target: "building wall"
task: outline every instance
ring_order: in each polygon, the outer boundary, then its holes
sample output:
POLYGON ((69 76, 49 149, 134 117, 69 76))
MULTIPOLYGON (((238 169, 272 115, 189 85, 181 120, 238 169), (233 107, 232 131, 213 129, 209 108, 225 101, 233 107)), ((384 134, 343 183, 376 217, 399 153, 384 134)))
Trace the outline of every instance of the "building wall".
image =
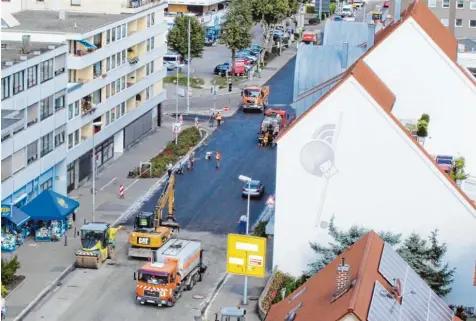
MULTIPOLYGON (((455 36, 458 38, 476 38, 476 27, 470 27, 470 20, 473 20, 476 25, 476 1, 472 0, 464 0, 456 2, 464 7, 460 8, 456 7, 456 19, 462 19, 459 26, 455 24, 455 36)), ((446 27, 449 24, 449 1, 435 0, 426 0, 425 2, 431 10, 442 22, 446 27), (448 7, 444 7, 442 6, 448 6, 448 7)), ((456 21, 451 22, 456 24, 456 21)), ((455 1, 457 0, 450 0, 455 1)))
POLYGON ((424 113, 430 114, 429 135, 424 145, 431 154, 462 156, 466 159, 466 172, 476 174, 476 150, 474 142, 476 138, 476 110, 475 106, 476 96, 476 87, 461 70, 457 68, 423 31, 413 19, 410 19, 376 48, 364 59, 379 77, 385 82, 398 98, 391 112, 400 120, 417 120, 424 113), (403 44, 413 43, 411 49, 403 44), (394 56, 398 51, 398 59, 394 56), (418 59, 414 56, 418 53, 418 59))
MULTIPOLYGON (((317 242, 324 245, 332 240, 324 228, 334 215, 337 228, 347 229, 353 225, 403 234, 404 238, 414 231, 425 237, 434 229, 439 229, 440 240, 448 244, 448 258, 450 265, 457 268, 451 301, 471 305, 476 297, 476 289, 472 285, 474 274, 474 259, 476 255, 476 240, 473 233, 476 227, 475 211, 410 139, 367 94, 356 81, 348 80, 296 124, 279 142, 277 154, 276 211, 275 217, 274 264, 281 270, 296 276, 307 270, 309 263, 317 259, 308 242, 317 242), (336 147, 332 149, 312 136, 323 126, 340 122, 336 147), (315 171, 318 165, 333 159, 337 173, 329 179, 326 189, 326 180, 305 170, 304 165, 315 171), (303 147, 317 146, 312 152, 315 162, 303 153, 303 147), (321 208, 321 198, 324 194, 324 201, 321 208)), ((331 136, 332 132, 326 132, 323 137, 331 136)))

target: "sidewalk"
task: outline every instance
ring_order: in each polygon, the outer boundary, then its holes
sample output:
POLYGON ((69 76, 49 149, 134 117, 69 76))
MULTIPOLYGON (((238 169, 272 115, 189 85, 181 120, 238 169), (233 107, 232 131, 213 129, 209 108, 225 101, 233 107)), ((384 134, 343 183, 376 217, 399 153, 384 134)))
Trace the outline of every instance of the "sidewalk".
MULTIPOLYGON (((67 196, 79 201, 80 205, 74 226, 67 234, 67 245, 64 239, 56 243, 38 243, 30 239, 12 255, 17 255, 22 265, 17 274, 26 276, 25 281, 8 296, 6 301, 8 311, 6 320, 12 320, 47 287, 58 278, 65 270, 69 269, 74 261, 74 251, 80 248, 80 239, 74 235, 75 228, 79 231, 85 220, 92 221, 92 196, 91 192, 92 182, 90 181, 67 196)), ((170 123, 166 123, 130 149, 99 173, 96 182, 96 211, 95 220, 112 223, 118 219, 140 196, 145 194, 158 179, 144 179, 138 180, 126 178, 129 170, 138 165, 140 161, 147 161, 159 153, 174 136, 172 132, 170 123), (118 199, 119 185, 124 185, 125 190, 125 199, 118 199)), ((8 257, 7 253, 2 253, 3 257, 8 257)))

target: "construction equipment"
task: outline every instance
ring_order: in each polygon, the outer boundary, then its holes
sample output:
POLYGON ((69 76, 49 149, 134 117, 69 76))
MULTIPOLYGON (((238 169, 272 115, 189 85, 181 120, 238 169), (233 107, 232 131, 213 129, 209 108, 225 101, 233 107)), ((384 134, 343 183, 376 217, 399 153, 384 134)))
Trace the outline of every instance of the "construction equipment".
POLYGON ((270 92, 270 86, 248 86, 241 92, 242 98, 242 103, 243 111, 246 112, 249 110, 255 110, 264 111, 267 106, 270 92))
POLYGON ((183 239, 170 239, 162 248, 152 252, 151 261, 142 266, 137 273, 134 271, 134 280, 136 280, 136 301, 143 305, 147 303, 153 304, 159 306, 173 307, 184 291, 193 289, 194 285, 198 282, 202 281, 202 276, 205 272, 207 268, 203 263, 203 250, 199 241, 194 241, 183 239))
POLYGON ((382 18, 382 12, 379 10, 373 10, 375 11, 370 11, 369 14, 371 16, 371 20, 376 24, 381 22, 382 18))
POLYGON ((260 129, 258 133, 258 143, 261 145, 266 134, 267 134, 268 138, 268 142, 270 146, 273 146, 273 142, 282 130, 287 124, 290 120, 290 115, 284 110, 273 109, 269 109, 265 111, 265 116, 260 126, 260 129))
POLYGON ((302 42, 304 42, 306 44, 311 44, 316 45, 317 43, 317 36, 315 32, 311 31, 304 31, 302 34, 302 42))
POLYGON ((110 259, 114 259, 116 243, 115 242, 117 231, 125 229, 121 226, 114 228, 109 225, 111 224, 100 222, 91 222, 84 225, 78 233, 78 235, 81 234, 81 239, 82 249, 76 251, 76 266, 80 268, 88 268, 99 269, 104 261, 109 258, 110 259))
POLYGON ((243 308, 239 306, 237 307, 224 307, 220 309, 220 319, 218 313, 215 314, 215 320, 213 321, 245 321, 246 311, 247 310, 243 308))
POLYGON ((151 257, 153 251, 163 246, 179 229, 179 225, 176 221, 175 217, 174 198, 175 176, 173 173, 164 188, 164 190, 157 202, 153 213, 149 212, 140 212, 135 218, 134 225, 134 229, 129 235, 129 246, 128 256, 132 258, 147 258, 151 257), (164 222, 162 212, 167 205, 168 212, 164 222))

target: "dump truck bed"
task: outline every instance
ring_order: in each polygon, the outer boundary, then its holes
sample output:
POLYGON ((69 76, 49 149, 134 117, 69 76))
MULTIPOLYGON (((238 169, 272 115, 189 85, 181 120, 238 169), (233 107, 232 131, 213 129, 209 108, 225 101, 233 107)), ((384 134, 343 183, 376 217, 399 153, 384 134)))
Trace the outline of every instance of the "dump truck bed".
POLYGON ((183 271, 183 276, 187 275, 200 263, 201 247, 201 243, 197 241, 188 240, 182 239, 170 239, 163 247, 153 252, 154 254, 154 261, 159 262, 164 262, 167 260, 175 260, 179 270, 183 271))

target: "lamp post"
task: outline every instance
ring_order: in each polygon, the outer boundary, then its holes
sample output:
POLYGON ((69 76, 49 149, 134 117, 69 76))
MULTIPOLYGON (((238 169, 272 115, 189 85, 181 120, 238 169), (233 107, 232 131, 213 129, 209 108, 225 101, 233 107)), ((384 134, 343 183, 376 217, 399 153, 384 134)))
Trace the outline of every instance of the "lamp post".
MULTIPOLYGON (((240 181, 249 183, 248 184, 248 189, 247 206, 247 210, 246 219, 247 217, 246 224, 246 235, 250 234, 249 233, 249 229, 250 209, 250 200, 251 192, 250 194, 252 178, 242 175, 241 175, 238 177, 240 181)), ((247 296, 248 290, 248 278, 245 274, 244 286, 243 299, 243 304, 246 305, 248 300, 247 296)))
POLYGON ((191 111, 190 110, 190 81, 191 61, 191 18, 189 15, 188 20, 188 59, 187 78, 187 112, 191 111))
MULTIPOLYGON (((178 116, 179 98, 178 94, 179 84, 179 68, 177 65, 176 72, 176 105, 175 122, 175 126, 177 126, 178 122, 178 116)), ((176 129, 175 138, 175 143, 177 146, 178 142, 178 132, 176 129)), ((187 92, 187 96, 188 98, 188 94, 187 92)))
POLYGON ((97 163, 95 149, 95 128, 102 125, 102 122, 93 122, 93 133, 92 140, 93 144, 92 153, 93 154, 92 161, 92 170, 93 174, 92 183, 92 220, 94 223, 95 219, 95 202, 96 188, 95 184, 96 178, 96 171, 97 163))

